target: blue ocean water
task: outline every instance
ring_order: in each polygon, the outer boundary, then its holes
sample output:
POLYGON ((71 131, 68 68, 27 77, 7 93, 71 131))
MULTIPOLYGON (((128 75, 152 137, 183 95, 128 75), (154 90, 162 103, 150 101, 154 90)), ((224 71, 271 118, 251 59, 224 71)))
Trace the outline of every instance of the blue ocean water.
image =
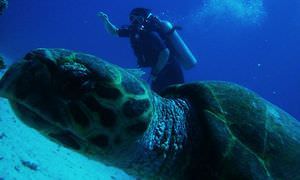
POLYGON ((87 1, 83 0, 56 0, 48 1, 32 0, 26 1, 10 0, 8 9, 0 19, 0 51, 14 61, 32 49, 42 47, 57 47, 77 50, 94 54, 120 66, 133 68, 137 64, 127 39, 112 37, 106 33, 100 20, 95 14, 99 11, 103 11, 108 14, 112 22, 119 26, 128 24, 128 12, 134 7, 147 7, 152 9, 154 13, 183 27, 181 34, 200 62, 196 68, 185 72, 187 81, 206 80, 221 80, 235 82, 250 88, 268 100, 284 109, 298 119, 300 119, 300 77, 298 73, 300 69, 299 61, 300 57, 300 2, 296 0, 283 1, 277 0, 221 0, 157 1, 143 1, 139 0, 123 1, 112 0, 107 2, 94 0, 87 1))
POLYGON ((300 57, 300 2, 296 0, 283 1, 277 0, 227 0, 151 1, 144 1, 140 0, 122 1, 111 0, 106 2, 94 0, 87 1, 83 0, 54 0, 50 1, 30 0, 26 1, 10 0, 8 9, 0 19, 0 52, 15 61, 31 49, 42 47, 57 47, 77 50, 94 54, 120 66, 133 68, 137 64, 127 40, 109 36, 105 31, 100 20, 95 14, 99 11, 103 11, 108 14, 112 22, 119 26, 128 24, 128 12, 134 7, 147 7, 152 9, 154 13, 183 27, 181 34, 200 62, 196 68, 185 72, 187 81, 206 80, 220 80, 236 82, 253 90, 268 100, 284 109, 298 119, 300 119, 300 77, 298 73, 300 69, 299 61, 300 57))
MULTIPOLYGON (((300 121, 300 67, 299 63, 300 55, 300 0, 283 1, 277 0, 217 0, 161 1, 155 0, 151 1, 135 0, 128 1, 70 0, 53 0, 49 1, 33 0, 9 0, 9 7, 0 18, 0 53, 11 63, 15 62, 30 50, 41 47, 52 48, 64 48, 93 54, 123 67, 130 68, 136 67, 136 60, 130 47, 128 39, 113 37, 106 33, 100 19, 95 15, 99 11, 106 12, 112 22, 119 26, 128 24, 128 12, 135 7, 148 7, 163 19, 167 19, 184 28, 180 33, 199 61, 198 66, 185 72, 187 82, 202 80, 218 80, 234 82, 249 88, 274 104, 280 107, 300 121)), ((58 168, 48 172, 53 176, 83 179, 83 177, 91 179, 96 176, 86 176, 99 171, 96 165, 73 156, 69 157, 70 151, 63 151, 58 158, 56 152, 50 156, 48 150, 57 148, 53 144, 41 143, 40 139, 32 144, 23 143, 37 137, 31 134, 29 137, 21 137, 16 141, 0 141, 0 145, 16 144, 15 154, 27 153, 29 159, 37 160, 41 159, 39 163, 46 166, 48 161, 58 168), (56 169, 68 169, 71 165, 72 173, 78 172, 69 176, 61 176, 69 173, 57 173, 56 169), (96 168, 85 172, 86 174, 81 173, 82 166, 96 168), (60 164, 61 159, 67 160, 68 165, 60 164), (18 144, 22 144, 22 149, 18 148, 18 144), (32 158, 37 156, 47 158, 32 158), (31 155, 37 152, 39 155, 31 155)), ((30 129, 24 129, 20 122, 16 126, 12 120, 8 123, 3 120, 8 117, 0 115, 1 127, 0 132, 5 132, 8 139, 14 137, 16 131, 21 134, 29 134, 34 131, 30 129)), ((101 174, 102 179, 131 179, 118 171, 116 172, 104 168, 109 174, 101 174), (110 176, 114 173, 118 175, 110 176)), ((9 161, 14 158, 4 156, 4 151, 12 150, 1 145, 0 152, 0 161, 2 156, 9 161)), ((1 174, 3 166, 5 171, 10 172, 0 163, 0 180, 5 174, 1 174)), ((0 108, 1 114, 4 105, 9 106, 1 101, 0 108)), ((41 177, 45 177, 45 171, 41 171, 41 177)), ((16 170, 15 161, 10 163, 16 170)))

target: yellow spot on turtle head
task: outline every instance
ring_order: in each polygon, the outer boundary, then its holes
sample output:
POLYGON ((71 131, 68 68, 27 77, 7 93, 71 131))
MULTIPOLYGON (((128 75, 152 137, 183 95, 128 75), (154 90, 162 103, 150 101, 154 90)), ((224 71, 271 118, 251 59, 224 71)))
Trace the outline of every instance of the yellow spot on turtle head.
POLYGON ((69 62, 76 62, 76 53, 71 53, 70 55, 65 57, 61 59, 59 63, 62 64, 69 62))

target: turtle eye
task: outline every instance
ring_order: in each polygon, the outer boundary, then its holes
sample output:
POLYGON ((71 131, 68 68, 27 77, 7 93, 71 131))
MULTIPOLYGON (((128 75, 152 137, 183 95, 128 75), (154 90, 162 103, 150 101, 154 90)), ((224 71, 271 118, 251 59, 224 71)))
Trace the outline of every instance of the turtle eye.
POLYGON ((91 89, 92 87, 91 73, 84 65, 74 62, 68 62, 59 66, 59 84, 58 88, 63 97, 69 99, 75 99, 80 97, 91 89))

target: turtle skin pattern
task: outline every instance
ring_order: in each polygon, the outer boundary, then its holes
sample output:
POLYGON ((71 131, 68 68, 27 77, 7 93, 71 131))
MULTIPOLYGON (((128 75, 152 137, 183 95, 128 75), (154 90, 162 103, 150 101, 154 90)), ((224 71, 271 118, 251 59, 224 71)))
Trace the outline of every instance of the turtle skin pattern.
POLYGON ((136 77, 123 69, 103 61, 93 56, 62 49, 38 49, 27 54, 22 61, 12 66, 3 78, 3 82, 10 78, 10 75, 15 74, 26 69, 21 78, 12 83, 10 94, 6 95, 16 113, 24 123, 36 129, 44 135, 54 141, 88 156, 99 156, 99 159, 104 159, 100 156, 106 156, 107 152, 111 152, 118 147, 133 141, 138 137, 142 135, 147 128, 149 122, 146 122, 152 114, 151 92, 145 83, 135 84, 136 77))

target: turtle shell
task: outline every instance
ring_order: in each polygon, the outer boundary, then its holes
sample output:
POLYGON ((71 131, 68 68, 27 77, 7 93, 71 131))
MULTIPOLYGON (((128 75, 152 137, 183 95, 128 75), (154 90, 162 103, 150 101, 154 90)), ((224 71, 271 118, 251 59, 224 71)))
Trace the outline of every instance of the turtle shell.
POLYGON ((300 179, 300 123, 290 115, 251 91, 235 84, 222 82, 204 82, 173 86, 163 91, 162 96, 167 97, 175 97, 186 98, 191 102, 196 118, 189 122, 191 141, 201 139, 202 143, 196 142, 191 144, 194 150, 191 153, 191 160, 185 173, 187 177, 193 178, 198 177, 202 177, 228 179, 300 179), (194 136, 199 136, 201 130, 201 138, 194 136), (206 158, 203 159, 204 154, 206 158))

